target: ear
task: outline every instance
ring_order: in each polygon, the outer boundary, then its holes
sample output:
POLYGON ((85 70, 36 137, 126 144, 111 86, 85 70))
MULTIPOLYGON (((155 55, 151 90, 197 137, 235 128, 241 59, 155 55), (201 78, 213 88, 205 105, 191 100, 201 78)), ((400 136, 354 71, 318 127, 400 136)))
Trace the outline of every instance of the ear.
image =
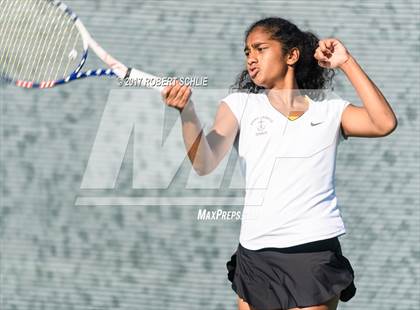
POLYGON ((300 52, 298 48, 295 47, 290 50, 291 51, 287 54, 286 59, 286 63, 291 66, 292 66, 298 61, 300 56, 300 52))

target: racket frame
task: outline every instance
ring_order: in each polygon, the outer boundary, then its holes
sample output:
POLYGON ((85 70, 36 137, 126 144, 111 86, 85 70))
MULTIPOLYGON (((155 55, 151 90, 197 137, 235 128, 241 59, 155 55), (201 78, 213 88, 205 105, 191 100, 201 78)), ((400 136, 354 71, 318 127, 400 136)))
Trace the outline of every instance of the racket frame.
MULTIPOLYGON (((70 82, 75 80, 93 76, 116 76, 122 79, 130 78, 142 81, 142 86, 147 86, 146 81, 148 79, 157 79, 157 77, 139 70, 133 68, 129 68, 113 57, 100 46, 92 37, 76 14, 65 4, 58 0, 44 0, 50 2, 50 5, 56 6, 58 8, 68 15, 81 35, 83 47, 83 53, 76 69, 66 77, 57 80, 43 81, 39 82, 19 80, 14 81, 6 77, 2 78, 20 87, 27 88, 49 88, 70 82), (83 72, 81 70, 86 62, 88 55, 89 48, 109 67, 105 69, 90 70, 83 72)), ((154 88, 161 91, 164 87, 154 86, 154 88)))

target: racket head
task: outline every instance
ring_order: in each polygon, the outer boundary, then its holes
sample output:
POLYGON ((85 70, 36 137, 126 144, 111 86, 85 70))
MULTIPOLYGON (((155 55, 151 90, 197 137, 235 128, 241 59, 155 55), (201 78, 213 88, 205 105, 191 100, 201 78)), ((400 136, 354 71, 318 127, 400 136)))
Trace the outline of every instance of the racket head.
MULTIPOLYGON (((80 72, 87 59, 90 36, 74 12, 66 5, 60 1, 54 0, 0 0, 0 76, 3 81, 14 83, 18 86, 28 88, 48 88, 78 78, 82 75, 88 76, 93 72, 89 71, 84 73, 80 72)), ((112 69, 99 71, 97 75, 112 75, 112 69)))

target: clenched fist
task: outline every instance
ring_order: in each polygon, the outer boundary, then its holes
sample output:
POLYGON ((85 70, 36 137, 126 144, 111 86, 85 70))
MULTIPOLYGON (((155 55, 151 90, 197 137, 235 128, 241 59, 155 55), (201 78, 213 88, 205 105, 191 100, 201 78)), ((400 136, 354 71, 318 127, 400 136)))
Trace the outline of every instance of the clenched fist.
POLYGON ((317 48, 315 52, 314 56, 320 66, 324 68, 331 68, 329 69, 337 68, 344 64, 350 57, 350 54, 342 43, 338 39, 332 38, 327 38, 329 39, 320 40, 317 48))
POLYGON ((175 81, 172 85, 166 86, 161 93, 163 101, 169 106, 175 108, 181 112, 188 103, 192 92, 191 86, 183 85, 178 81, 175 81))

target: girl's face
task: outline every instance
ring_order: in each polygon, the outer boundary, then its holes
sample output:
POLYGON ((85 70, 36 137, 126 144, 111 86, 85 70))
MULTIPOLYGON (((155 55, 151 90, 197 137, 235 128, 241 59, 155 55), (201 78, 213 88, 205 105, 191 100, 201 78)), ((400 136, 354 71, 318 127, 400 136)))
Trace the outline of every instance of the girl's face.
POLYGON ((270 38, 270 34, 265 31, 261 28, 255 28, 248 36, 246 40, 246 45, 244 51, 246 56, 247 68, 249 74, 252 80, 256 85, 261 86, 267 89, 271 89, 275 87, 278 82, 283 80, 287 70, 287 64, 281 46, 279 42, 270 38))

